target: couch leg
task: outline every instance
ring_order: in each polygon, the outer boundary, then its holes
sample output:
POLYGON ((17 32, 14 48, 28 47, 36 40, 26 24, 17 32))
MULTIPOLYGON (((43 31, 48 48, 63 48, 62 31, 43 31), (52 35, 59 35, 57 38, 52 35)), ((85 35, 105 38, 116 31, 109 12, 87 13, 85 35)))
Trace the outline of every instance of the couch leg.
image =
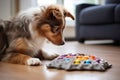
POLYGON ((81 43, 84 43, 85 41, 85 39, 79 39, 80 44, 81 43))
POLYGON ((120 44, 120 40, 114 40, 114 43, 113 44, 117 46, 119 46, 120 44))

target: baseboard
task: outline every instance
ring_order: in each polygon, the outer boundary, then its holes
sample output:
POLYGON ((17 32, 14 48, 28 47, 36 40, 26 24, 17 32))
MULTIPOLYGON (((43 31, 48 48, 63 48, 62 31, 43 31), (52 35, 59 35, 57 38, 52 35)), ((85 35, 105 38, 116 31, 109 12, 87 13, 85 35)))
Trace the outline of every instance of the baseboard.
POLYGON ((77 41, 77 39, 73 37, 69 37, 65 38, 65 41, 77 41))

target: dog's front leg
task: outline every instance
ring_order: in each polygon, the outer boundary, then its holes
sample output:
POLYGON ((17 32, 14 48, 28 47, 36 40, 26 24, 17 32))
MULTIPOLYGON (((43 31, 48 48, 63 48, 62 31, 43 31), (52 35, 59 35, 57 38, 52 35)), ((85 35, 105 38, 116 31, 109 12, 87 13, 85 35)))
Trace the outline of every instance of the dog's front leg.
POLYGON ((34 56, 39 58, 42 59, 51 60, 59 56, 58 54, 52 54, 45 52, 47 51, 41 50, 40 50, 38 54, 39 55, 34 56))
POLYGON ((33 66, 40 65, 41 63, 41 61, 37 58, 33 58, 27 55, 19 53, 9 53, 1 60, 4 62, 12 63, 17 64, 21 64, 33 66))

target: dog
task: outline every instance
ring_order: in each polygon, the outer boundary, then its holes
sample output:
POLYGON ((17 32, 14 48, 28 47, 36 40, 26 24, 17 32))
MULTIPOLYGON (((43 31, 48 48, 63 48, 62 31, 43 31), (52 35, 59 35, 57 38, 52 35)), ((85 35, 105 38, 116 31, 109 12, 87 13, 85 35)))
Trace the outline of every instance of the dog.
POLYGON ((68 17, 69 17, 74 20, 74 18, 72 14, 63 7, 58 5, 48 5, 50 6, 46 6, 38 8, 29 9, 25 11, 20 12, 19 14, 10 20, 9 21, 5 20, 6 21, 2 20, 0 22, 0 59, 2 62, 6 62, 10 63, 27 65, 34 66, 43 64, 41 62, 42 59, 53 59, 58 56, 57 54, 51 55, 50 55, 41 49, 45 41, 48 40, 54 44, 57 45, 64 45, 63 31, 65 27, 65 18, 68 17))

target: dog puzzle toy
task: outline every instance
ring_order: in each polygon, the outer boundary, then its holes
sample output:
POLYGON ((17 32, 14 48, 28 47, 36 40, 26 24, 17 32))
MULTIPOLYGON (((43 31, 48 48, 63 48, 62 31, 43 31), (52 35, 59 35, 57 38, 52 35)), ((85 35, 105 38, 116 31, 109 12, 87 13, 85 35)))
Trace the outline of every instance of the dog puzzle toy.
POLYGON ((61 55, 56 58, 50 62, 47 66, 49 68, 63 69, 66 70, 93 70, 100 71, 104 71, 111 67, 113 65, 110 64, 105 60, 99 58, 93 55, 87 55, 78 53, 76 54, 69 54, 61 55))

